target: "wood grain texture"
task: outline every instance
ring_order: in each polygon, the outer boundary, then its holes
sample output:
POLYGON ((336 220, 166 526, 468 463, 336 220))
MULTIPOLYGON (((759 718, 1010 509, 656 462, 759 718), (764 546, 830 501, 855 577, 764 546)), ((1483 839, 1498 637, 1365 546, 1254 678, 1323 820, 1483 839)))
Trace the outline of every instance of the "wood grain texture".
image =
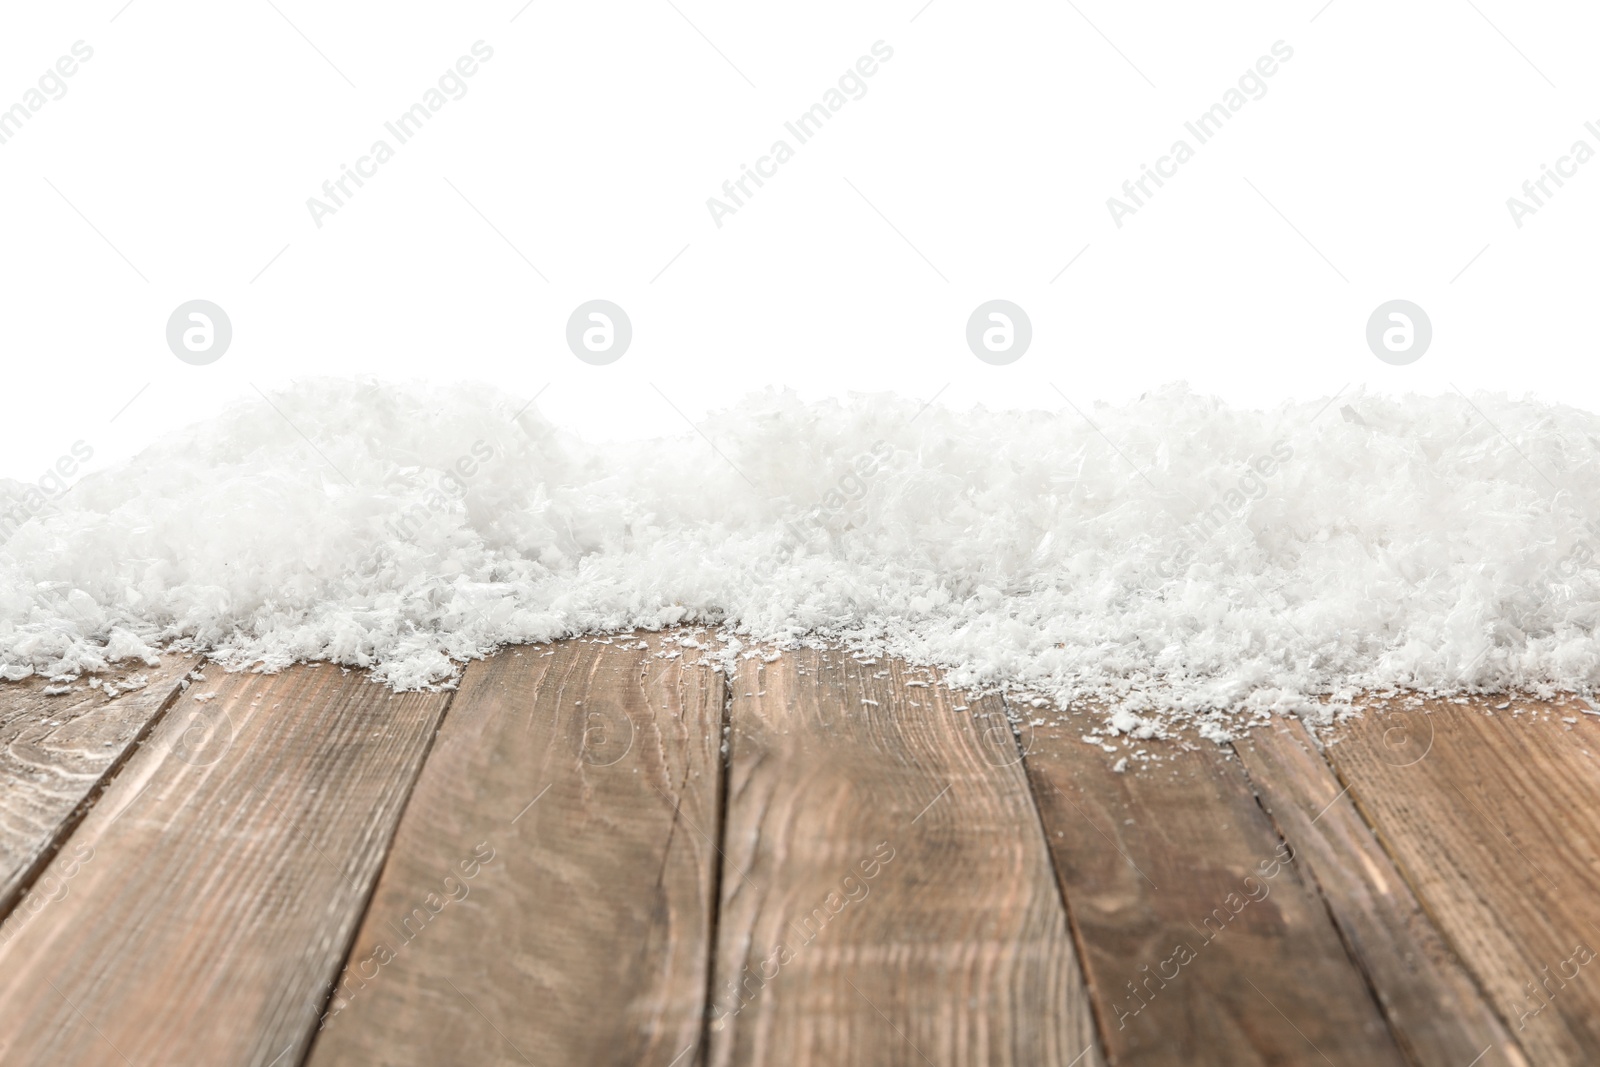
POLYGON ((1600 723, 1578 702, 1556 706, 1502 698, 1462 704, 1437 699, 1415 708, 1377 706, 1337 730, 1326 751, 1354 798, 1458 956, 1472 970, 1529 1058, 1539 1065, 1600 1063, 1600 864, 1600 723))
POLYGON ((312 1065, 563 1064, 688 1066, 701 1037, 715 880, 723 688, 720 674, 685 663, 675 637, 652 637, 527 646, 470 666, 414 795, 311 1059, 312 1065))
POLYGON ((45 689, 60 689, 40 677, 17 683, 0 683, 0 918, 9 913, 23 887, 37 875, 124 756, 176 693, 179 680, 200 661, 197 656, 169 654, 158 667, 125 668, 68 683, 67 692, 45 696, 45 689))
POLYGON ((1092 721, 1087 714, 1071 714, 1062 727, 1034 730, 1026 761, 1080 943, 1109 1058, 1115 1064, 1227 1065, 1324 1063, 1397 1067, 1405 1061, 1314 888, 1308 884, 1253 795, 1237 759, 1213 742, 1198 739, 1149 745, 1164 761, 1113 770, 1113 757, 1080 739, 1092 721))
POLYGON ((18 930, 15 913, 0 932, 0 1062, 26 1064, 280 1065, 294 1063, 312 1038, 325 991, 343 956, 448 695, 394 694, 335 667, 296 667, 274 676, 215 673, 183 694, 125 766, 44 874, 63 885, 63 893, 18 930))
POLYGON ((1528 1061, 1476 984, 1448 948, 1299 719, 1278 719, 1237 739, 1234 746, 1278 831, 1294 847, 1296 864, 1316 883, 1410 1061, 1420 1067, 1526 1067, 1528 1061))
POLYGON ((1017 1065, 1088 1065, 1102 1063, 1076 956, 1014 740, 997 699, 966 703, 941 686, 923 687, 896 661, 863 664, 847 654, 800 650, 768 663, 745 659, 732 686, 729 785, 711 1027, 710 1064, 1017 1065))

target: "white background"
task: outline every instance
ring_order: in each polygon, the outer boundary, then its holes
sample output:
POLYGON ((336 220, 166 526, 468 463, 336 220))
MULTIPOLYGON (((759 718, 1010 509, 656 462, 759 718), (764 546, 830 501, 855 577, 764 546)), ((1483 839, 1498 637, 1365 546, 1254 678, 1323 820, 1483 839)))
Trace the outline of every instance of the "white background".
POLYGON ((886 389, 943 403, 1049 407, 1123 400, 1177 378, 1236 403, 1265 404, 1350 390, 1503 390, 1600 407, 1591 328, 1600 159, 1588 165, 1518 230, 1505 201, 1568 149, 1600 115, 1593 47, 1600 16, 1590 5, 1350 0, 1232 4, 818 2, 780 7, 702 0, 344 4, 98 0, 94 3, 7 5, 0 40, 0 109, 14 104, 79 39, 95 53, 0 152, 3 405, 0 409, 0 475, 31 481, 77 439, 91 443, 97 468, 259 389, 318 374, 489 381, 588 437, 669 433, 761 386, 790 385, 809 397, 886 389), (1167 148, 1279 39, 1295 56, 1137 215, 1113 226, 1105 200, 1167 148), (753 161, 880 39, 895 56, 743 209, 716 228, 705 201, 753 161), (305 202, 356 158, 481 38, 495 57, 320 230, 305 202), (963 340, 967 315, 995 296, 1018 302, 1033 318, 1033 348, 1009 367, 979 363, 963 340), (633 347, 612 366, 584 365, 564 345, 566 317, 595 296, 617 301, 633 318, 633 347), (1418 302, 1433 318, 1433 347, 1410 367, 1381 364, 1364 344, 1367 315, 1397 296, 1418 302), (233 347, 211 366, 184 365, 165 346, 165 322, 177 304, 198 297, 218 302, 233 320, 233 347))

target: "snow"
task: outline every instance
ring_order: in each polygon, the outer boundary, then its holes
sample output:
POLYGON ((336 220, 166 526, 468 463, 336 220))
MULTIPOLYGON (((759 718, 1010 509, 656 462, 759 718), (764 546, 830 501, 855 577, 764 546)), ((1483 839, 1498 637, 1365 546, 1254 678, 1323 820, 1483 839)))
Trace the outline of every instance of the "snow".
MULTIPOLYGON (((942 667, 956 687, 1007 689, 1058 709, 1086 699, 1107 710, 1107 733, 1159 737, 1175 720, 1196 720, 1209 737, 1275 714, 1320 715, 1370 689, 1588 691, 1600 677, 1593 501, 1600 500, 1600 417, 1569 407, 1501 396, 1344 396, 1246 411, 1171 385, 1124 406, 1028 412, 957 411, 883 394, 811 403, 777 390, 755 396, 674 439, 593 445, 559 431, 524 400, 484 386, 436 387, 320 379, 244 403, 159 442, 128 463, 87 476, 0 543, 0 677, 68 677, 180 647, 205 649, 226 668, 274 670, 305 659, 362 667, 400 690, 451 685, 464 662, 505 644, 694 623, 728 663, 807 639, 942 667)), ((29 486, 0 481, 0 513, 23 501, 29 486)))

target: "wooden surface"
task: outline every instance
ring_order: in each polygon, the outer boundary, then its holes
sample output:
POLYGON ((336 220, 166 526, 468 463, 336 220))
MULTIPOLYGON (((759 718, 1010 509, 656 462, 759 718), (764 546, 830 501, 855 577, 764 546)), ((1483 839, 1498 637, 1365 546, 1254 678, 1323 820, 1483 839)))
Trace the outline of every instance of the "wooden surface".
POLYGON ((17 902, 18 893, 37 876, 86 809, 86 804, 176 693, 179 679, 198 663, 198 657, 170 654, 156 667, 126 667, 96 679, 99 684, 91 688, 88 677, 54 687, 43 677, 0 688, 0 917, 17 902), (69 690, 48 696, 45 690, 69 690))
POLYGON ((1445 944, 1300 721, 1280 719, 1237 740, 1234 746, 1281 836, 1292 845, 1300 871, 1314 880, 1379 1001, 1402 1048, 1417 1067, 1525 1067, 1528 1061, 1470 976, 1445 944))
POLYGON ((293 668, 277 676, 215 673, 188 688, 122 770, 47 870, 66 891, 10 936, 17 911, 0 928, 0 1062, 8 1064, 258 1065, 294 1063, 311 1038, 327 987, 342 960, 447 697, 443 694, 396 695, 335 667, 293 668))
POLYGON ((1600 1064, 1600 881, 1600 724, 1579 701, 1552 707, 1517 699, 1508 709, 1429 701, 1425 710, 1377 707, 1338 730, 1327 754, 1450 944, 1472 970, 1529 1058, 1538 1065, 1600 1064))
POLYGON ((1063 728, 1035 728, 1027 764, 1084 955, 1087 974, 1110 1057, 1117 1064, 1225 1065, 1322 1063, 1398 1067, 1405 1062, 1315 890, 1303 877, 1228 751, 1210 742, 1144 744, 1165 761, 1116 773, 1106 752, 1079 739, 1097 717, 1073 715, 1063 728))
POLYGON ((796 651, 773 663, 745 659, 732 686, 729 776, 711 1030, 710 1064, 1091 1065, 1101 1062, 1071 937, 1014 743, 993 698, 958 713, 948 690, 913 686, 903 663, 861 663, 843 652, 796 651))
POLYGON ((1355 1064, 1361 1067, 1487 1067, 1600 1063, 1600 715, 1583 703, 1430 702, 1428 715, 1382 706, 1313 740, 1298 722, 1276 722, 1227 746, 1199 739, 1085 744, 1081 737, 1105 715, 1022 708, 1020 745, 999 699, 968 699, 901 663, 805 650, 740 659, 733 683, 694 661, 702 643, 681 632, 514 648, 469 666, 457 693, 394 695, 336 667, 300 667, 271 678, 210 670, 173 696, 189 661, 172 656, 145 688, 109 697, 80 679, 64 696, 43 696, 44 681, 0 686, 0 1064, 21 1065, 652 1064, 667 1067, 748 1064, 1355 1064))
POLYGON ((509 651, 469 667, 408 810, 310 1062, 314 1065, 557 1064, 690 1064, 701 1037, 717 854, 719 746, 724 698, 721 676, 683 661, 697 653, 654 635, 649 641, 579 642, 509 651))

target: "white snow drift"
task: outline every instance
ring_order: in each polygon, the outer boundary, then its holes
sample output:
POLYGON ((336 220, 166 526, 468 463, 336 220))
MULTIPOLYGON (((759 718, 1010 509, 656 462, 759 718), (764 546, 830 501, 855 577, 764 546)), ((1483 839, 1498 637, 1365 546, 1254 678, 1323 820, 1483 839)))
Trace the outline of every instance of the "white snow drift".
MULTIPOLYGON (((1014 687, 1061 701, 1110 698, 1125 729, 1196 715, 1218 725, 1366 687, 1571 689, 1584 692, 1600 678, 1599 573, 1600 417, 1570 408, 1493 397, 1346 397, 1265 411, 1238 410, 1173 386, 1123 407, 1028 413, 955 412, 885 395, 808 405, 785 393, 762 394, 677 439, 597 446, 566 437, 520 400, 485 387, 431 388, 321 380, 239 406, 81 484, 24 522, 0 549, 0 674, 68 676, 177 642, 210 650, 228 668, 275 668, 313 658, 368 668, 400 689, 449 684, 464 661, 504 644, 626 628, 712 622, 744 648, 814 635, 952 668, 955 684, 1014 687)), ((27 487, 0 481, 0 511, 19 506, 27 487)))

